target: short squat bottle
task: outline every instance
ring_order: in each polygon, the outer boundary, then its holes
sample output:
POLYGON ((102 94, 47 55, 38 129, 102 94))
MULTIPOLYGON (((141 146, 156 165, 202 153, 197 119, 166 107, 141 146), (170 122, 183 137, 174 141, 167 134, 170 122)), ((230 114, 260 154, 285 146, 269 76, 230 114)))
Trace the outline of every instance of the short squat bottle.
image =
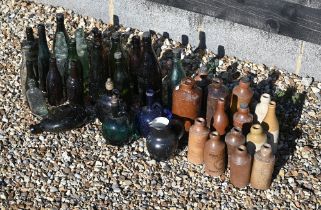
POLYGON ((248 104, 241 104, 238 110, 233 116, 233 126, 236 127, 241 128, 244 135, 246 135, 249 131, 253 121, 253 116, 250 112, 249 109, 248 104))
POLYGON ((189 133, 188 144, 188 161, 194 164, 202 164, 204 161, 204 147, 209 135, 209 129, 206 127, 206 123, 204 118, 197 118, 194 123, 194 125, 190 127, 189 133))
POLYGON ((28 79, 28 89, 26 93, 27 98, 28 102, 31 112, 37 116, 44 117, 48 115, 48 111, 43 94, 41 90, 36 86, 36 82, 34 79, 30 79, 29 81, 28 79))
POLYGON ((230 103, 232 113, 235 113, 239 108, 241 104, 246 104, 249 106, 254 93, 252 89, 250 87, 250 79, 247 77, 243 77, 240 81, 238 86, 234 87, 233 92, 232 90, 231 105, 230 103))
POLYGON ((63 101, 63 85, 61 76, 57 68, 56 61, 56 60, 53 56, 50 60, 50 64, 49 71, 47 75, 47 80, 46 84, 48 97, 48 101, 50 105, 55 106, 60 105, 63 101))
POLYGON ((216 106, 216 110, 214 112, 213 120, 214 118, 213 127, 214 127, 217 132, 218 130, 219 135, 221 136, 225 135, 227 129, 229 125, 229 122, 228 117, 225 111, 225 100, 224 98, 220 98, 216 106))
POLYGON ((225 141, 227 146, 228 159, 230 162, 230 158, 231 156, 239 146, 244 145, 245 145, 246 140, 244 134, 243 136, 242 131, 241 129, 237 127, 233 127, 230 132, 227 133, 225 137, 225 141))
POLYGON ((249 153, 253 156, 255 152, 259 150, 263 144, 265 144, 267 141, 267 136, 263 130, 262 126, 259 124, 255 124, 251 127, 249 135, 248 133, 246 137, 247 143, 247 148, 249 153))
POLYGON ((260 149, 254 156, 253 166, 252 167, 251 178, 250 182, 251 186, 252 187, 256 189, 265 190, 269 188, 271 184, 272 180, 272 176, 274 168, 275 162, 275 156, 273 155, 271 145, 267 144, 264 144, 260 149))
POLYGON ((251 155, 247 153, 247 150, 245 146, 241 145, 235 150, 230 159, 230 179, 232 184, 236 187, 241 188, 245 187, 249 184, 251 173, 252 159, 251 155))
POLYGON ((260 99, 260 103, 257 104, 255 109, 255 113, 257 122, 261 123, 265 117, 267 113, 270 101, 271 101, 271 98, 269 94, 265 93, 261 95, 260 99))
POLYGON ((208 175, 216 177, 219 176, 224 173, 225 169, 226 161, 225 156, 226 148, 225 143, 221 140, 219 134, 215 131, 210 133, 210 138, 205 144, 204 151, 204 155, 205 171, 208 175))
POLYGON ((272 101, 269 104, 267 113, 262 123, 263 128, 268 132, 268 142, 272 147, 273 154, 276 154, 277 150, 278 141, 279 133, 279 124, 278 120, 276 116, 276 102, 272 101))

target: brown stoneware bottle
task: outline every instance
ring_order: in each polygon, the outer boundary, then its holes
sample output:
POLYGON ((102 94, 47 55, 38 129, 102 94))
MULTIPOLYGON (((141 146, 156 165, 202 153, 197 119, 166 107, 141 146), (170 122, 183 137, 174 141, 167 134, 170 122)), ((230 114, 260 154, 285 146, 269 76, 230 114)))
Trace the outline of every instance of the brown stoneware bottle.
POLYGON ((219 135, 217 131, 215 131, 210 133, 210 139, 205 143, 204 152, 205 173, 211 176, 217 177, 224 173, 226 161, 225 158, 226 148, 225 143, 221 140, 219 135))
POLYGON ((229 161, 231 156, 237 148, 241 145, 244 145, 246 141, 245 137, 242 133, 241 129, 237 127, 233 127, 230 132, 227 133, 225 137, 225 142, 227 146, 228 157, 229 161))
POLYGON ((236 127, 241 128, 244 135, 246 135, 249 131, 253 121, 253 116, 250 112, 249 109, 248 104, 241 104, 238 110, 233 116, 233 126, 236 127))
POLYGON ((261 147, 261 146, 267 142, 267 136, 263 130, 262 126, 259 124, 254 124, 251 128, 249 133, 246 138, 247 142, 247 148, 249 153, 253 156, 257 150, 258 151, 261 147))
POLYGON ((276 154, 277 150, 278 141, 279 133, 279 123, 275 113, 276 109, 276 102, 272 101, 269 104, 267 113, 262 123, 264 130, 268 132, 268 142, 272 147, 273 154, 276 154))
POLYGON ((206 123, 204 118, 197 118, 195 121, 194 125, 190 127, 189 133, 188 146, 188 161, 194 164, 202 164, 204 161, 204 146, 206 141, 207 141, 209 133, 209 129, 206 127, 206 123))
POLYGON ((221 136, 225 135, 227 127, 229 126, 229 122, 228 117, 225 111, 225 100, 224 98, 220 98, 217 103, 213 118, 214 119, 213 126, 215 129, 221 136))
MULTIPOLYGON (((217 102, 219 98, 224 98, 227 103, 228 100, 229 92, 228 88, 224 85, 222 80, 218 78, 214 78, 212 81, 212 82, 208 87, 207 106, 206 115, 207 127, 211 128, 209 127, 212 125, 213 121, 214 112, 216 108, 217 102)), ((227 106, 230 104, 226 104, 227 106)))
POLYGON ((254 93, 250 87, 250 79, 247 77, 243 77, 240 81, 238 86, 234 87, 232 92, 231 103, 230 105, 232 113, 235 113, 239 108, 241 104, 245 104, 249 105, 253 96, 254 93))
POLYGON ((249 184, 250 180, 251 173, 252 159, 251 155, 247 153, 247 149, 243 144, 236 149, 231 157, 230 162, 230 180, 231 182, 235 187, 242 188, 246 187, 249 184))
POLYGON ((185 130, 188 131, 194 120, 194 119, 198 117, 200 113, 202 94, 202 92, 200 88, 195 85, 195 81, 191 78, 189 77, 184 79, 178 87, 173 90, 172 103, 172 113, 177 117, 184 121, 185 130))
POLYGON ((275 161, 275 156, 273 155, 271 145, 266 143, 260 149, 260 150, 255 153, 252 169, 250 182, 251 186, 252 187, 256 189, 265 190, 269 188, 271 184, 272 180, 272 174, 274 169, 275 161))

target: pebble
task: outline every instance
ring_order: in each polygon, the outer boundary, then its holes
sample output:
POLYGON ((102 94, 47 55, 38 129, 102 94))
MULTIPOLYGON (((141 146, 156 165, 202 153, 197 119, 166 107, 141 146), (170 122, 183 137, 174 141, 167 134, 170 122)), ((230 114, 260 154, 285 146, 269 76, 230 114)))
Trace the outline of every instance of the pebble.
POLYGON ((305 77, 303 78, 302 79, 302 83, 305 87, 309 87, 312 83, 313 82, 313 78, 309 77, 305 77))

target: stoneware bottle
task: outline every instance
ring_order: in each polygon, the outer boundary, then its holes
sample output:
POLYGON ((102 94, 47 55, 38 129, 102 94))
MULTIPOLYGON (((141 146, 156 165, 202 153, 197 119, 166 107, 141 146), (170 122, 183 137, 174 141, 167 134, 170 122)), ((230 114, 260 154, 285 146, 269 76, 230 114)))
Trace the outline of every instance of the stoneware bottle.
POLYGON ((276 116, 276 102, 272 101, 269 104, 267 113, 262 123, 264 130, 268 131, 268 142, 272 147, 273 154, 276 154, 277 150, 278 139, 279 135, 279 124, 278 120, 276 116))
POLYGON ((188 131, 194 119, 195 119, 199 116, 200 112, 201 104, 202 93, 200 88, 195 85, 195 81, 191 78, 189 77, 184 79, 178 87, 173 91, 172 108, 172 113, 180 118, 185 121, 184 122, 185 130, 188 131))
POLYGON ((210 133, 210 139, 205 143, 204 152, 205 173, 207 174, 214 177, 219 176, 224 173, 226 160, 225 159, 225 143, 221 140, 219 135, 217 131, 215 131, 210 133))
POLYGON ((263 130, 262 126, 259 124, 254 124, 251 128, 249 133, 246 138, 247 142, 247 148, 249 153, 253 156, 257 150, 258 151, 261 147, 261 146, 267 142, 267 136, 263 130))
POLYGON ((225 135, 226 131, 227 127, 228 129, 229 123, 228 116, 225 111, 225 100, 224 98, 220 98, 217 103, 213 118, 214 119, 213 126, 214 127, 217 132, 218 130, 219 135, 221 136, 225 135))
POLYGON ((212 125, 213 121, 214 111, 216 108, 217 102, 219 98, 224 98, 226 102, 228 99, 229 92, 228 88, 224 85, 222 80, 218 78, 214 78, 212 81, 212 82, 208 87, 207 106, 206 116, 207 126, 209 127, 212 125))
POLYGON ((188 146, 188 161, 194 164, 202 164, 204 161, 204 146, 206 141, 207 141, 209 133, 209 129, 206 127, 206 123, 204 118, 197 118, 195 121, 194 125, 190 127, 189 133, 188 146))
POLYGON ((234 152, 240 145, 244 145, 246 141, 245 137, 242 133, 241 129, 237 127, 233 127, 230 132, 227 133, 225 137, 225 142, 227 146, 228 157, 230 161, 230 158, 231 156, 234 152))
POLYGON ((236 127, 241 128, 244 135, 246 135, 249 131, 253 121, 253 115, 250 113, 249 109, 248 104, 242 103, 244 104, 241 104, 238 110, 233 116, 233 126, 236 127))
POLYGON ((230 180, 232 184, 236 187, 241 188, 246 187, 249 183, 251 174, 252 158, 250 154, 249 155, 246 148, 243 144, 236 149, 231 157, 230 162, 230 180))
POLYGON ((272 174, 274 169, 275 161, 275 157, 272 152, 272 149, 270 144, 264 144, 259 151, 256 152, 254 158, 252 169, 250 182, 251 186, 252 187, 256 189, 265 190, 269 188, 271 184, 272 178, 272 174))
POLYGON ((243 77, 240 81, 238 86, 234 87, 233 92, 232 90, 231 105, 231 109, 232 113, 235 113, 237 111, 241 104, 247 104, 249 105, 253 96, 254 93, 250 87, 250 79, 247 77, 243 77))
POLYGON ((260 99, 260 103, 257 104, 255 109, 255 113, 257 122, 261 123, 265 117, 267 113, 270 101, 271 101, 271 98, 269 94, 267 93, 265 93, 261 95, 260 99))

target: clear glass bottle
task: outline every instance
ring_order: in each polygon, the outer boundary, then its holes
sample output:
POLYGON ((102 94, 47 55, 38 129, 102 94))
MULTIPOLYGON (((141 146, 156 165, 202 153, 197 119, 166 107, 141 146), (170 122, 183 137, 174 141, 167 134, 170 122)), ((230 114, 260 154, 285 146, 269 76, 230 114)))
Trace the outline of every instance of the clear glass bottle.
POLYGON ((39 88, 44 92, 46 92, 46 80, 49 69, 49 64, 50 54, 49 49, 47 43, 46 35, 45 26, 44 24, 39 24, 38 27, 39 44, 37 45, 39 46, 38 51, 38 66, 39 84, 39 88))
POLYGON ((36 86, 36 82, 34 79, 30 79, 29 81, 28 79, 28 89, 26 93, 27 98, 28 102, 31 112, 37 116, 44 117, 48 115, 48 111, 43 94, 41 90, 36 86))

